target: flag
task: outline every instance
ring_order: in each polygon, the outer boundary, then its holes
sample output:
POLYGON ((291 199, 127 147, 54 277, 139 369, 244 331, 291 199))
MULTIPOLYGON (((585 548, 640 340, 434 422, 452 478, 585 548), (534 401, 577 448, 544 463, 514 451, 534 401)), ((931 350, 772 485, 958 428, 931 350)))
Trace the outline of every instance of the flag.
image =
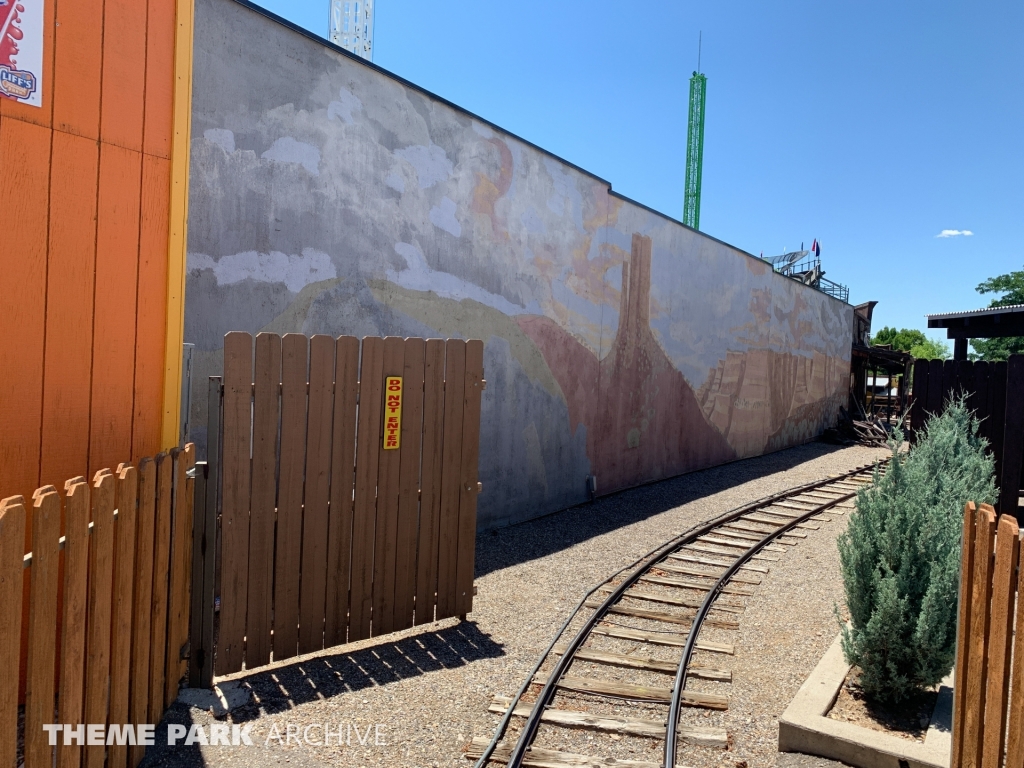
POLYGON ((811 249, 815 256, 820 258, 820 246, 815 238, 811 249))

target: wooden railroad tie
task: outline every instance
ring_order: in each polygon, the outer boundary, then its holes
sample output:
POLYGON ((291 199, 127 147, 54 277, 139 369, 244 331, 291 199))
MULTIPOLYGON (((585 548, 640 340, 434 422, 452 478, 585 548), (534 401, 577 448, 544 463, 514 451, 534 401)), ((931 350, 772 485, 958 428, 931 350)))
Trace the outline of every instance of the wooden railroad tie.
MULTIPOLYGON (((688 616, 617 605, 613 605, 607 608, 608 613, 646 619, 666 623, 688 625, 692 623, 693 615, 688 616)), ((737 621, 719 618, 708 617, 704 622, 707 626, 729 630, 738 630, 740 625, 737 621)), ((585 603, 586 608, 598 608, 603 604, 596 600, 590 600, 585 603)))
MULTIPOLYGON (((666 736, 666 721, 592 714, 578 711, 549 708, 542 715, 542 722, 586 728, 620 734, 662 739, 666 736)), ((676 732, 682 740, 692 744, 721 748, 727 746, 727 734, 724 729, 709 727, 697 727, 681 725, 676 732)), ((512 703, 511 697, 495 695, 489 708, 491 713, 504 714, 512 703)), ((528 717, 532 709, 532 704, 518 703, 513 712, 514 717, 528 717)))
MULTIPOLYGON (((673 674, 677 672, 678 662, 655 659, 651 657, 632 654, 623 654, 586 648, 581 648, 574 655, 572 659, 576 660, 621 667, 673 674)), ((723 682, 732 682, 732 671, 708 667, 691 665, 687 671, 688 675, 695 678, 723 682)), ((552 652, 557 655, 564 655, 568 644, 554 646, 552 652)))
MULTIPOLYGON (((621 698, 658 703, 671 703, 673 692, 671 688, 648 686, 601 680, 577 676, 564 675, 555 683, 560 688, 577 692, 613 696, 621 698)), ((716 710, 728 710, 728 697, 720 695, 694 691, 682 690, 680 702, 685 705, 716 710)), ((547 675, 540 673, 533 677, 532 683, 543 685, 550 679, 547 675)))
MULTIPOLYGON (((661 764, 648 761, 596 757, 531 746, 527 749, 522 765, 534 768, 566 767, 575 766, 587 768, 660 768, 661 764)), ((467 759, 478 760, 491 741, 485 737, 475 737, 464 754, 467 759)), ((507 762, 511 756, 513 744, 506 741, 499 742, 491 756, 491 760, 497 762, 507 762)))
MULTIPOLYGON (((678 633, 651 632, 607 624, 599 624, 592 630, 592 634, 643 642, 648 644, 675 647, 684 647, 688 638, 688 632, 678 633)), ((698 639, 695 645, 695 649, 728 655, 734 655, 735 651, 733 644, 719 643, 698 639)))

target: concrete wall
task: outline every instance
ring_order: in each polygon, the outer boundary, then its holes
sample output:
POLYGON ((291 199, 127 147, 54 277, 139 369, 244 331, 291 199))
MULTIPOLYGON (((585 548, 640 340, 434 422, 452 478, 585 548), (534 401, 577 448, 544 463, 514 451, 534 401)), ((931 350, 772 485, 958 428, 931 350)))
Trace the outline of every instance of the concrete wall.
POLYGON ((848 390, 851 307, 775 274, 760 260, 615 195, 605 182, 423 91, 230 0, 197 0, 186 340, 197 344, 193 435, 203 439, 205 376, 220 370, 222 335, 231 330, 377 335, 479 337, 487 344, 480 465, 480 526, 489 527, 537 516, 586 500, 586 475, 595 474, 601 493, 810 440, 833 419, 848 390))

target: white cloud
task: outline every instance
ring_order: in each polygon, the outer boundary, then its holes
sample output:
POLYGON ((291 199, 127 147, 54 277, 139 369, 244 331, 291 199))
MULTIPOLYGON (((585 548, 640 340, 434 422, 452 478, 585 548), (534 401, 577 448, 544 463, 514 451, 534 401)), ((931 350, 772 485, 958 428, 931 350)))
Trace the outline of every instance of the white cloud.
POLYGON ((212 269, 219 285, 229 285, 248 279, 258 282, 283 283, 292 293, 297 293, 308 284, 338 277, 336 270, 328 254, 309 248, 304 248, 301 255, 278 252, 262 253, 251 251, 227 255, 215 259, 206 254, 188 253, 188 269, 212 269))
POLYGON ((973 232, 969 230, 944 229, 935 237, 940 238, 946 238, 960 236, 972 236, 973 232))
POLYGON ((315 176, 319 175, 318 167, 321 157, 319 149, 311 144, 300 142, 292 137, 285 136, 277 139, 261 156, 262 158, 280 162, 294 163, 304 166, 309 173, 315 176))

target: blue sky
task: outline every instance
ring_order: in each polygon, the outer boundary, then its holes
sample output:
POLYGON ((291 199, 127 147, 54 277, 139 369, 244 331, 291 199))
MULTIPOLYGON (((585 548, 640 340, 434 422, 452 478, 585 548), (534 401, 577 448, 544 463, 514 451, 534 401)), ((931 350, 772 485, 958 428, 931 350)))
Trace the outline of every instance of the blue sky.
MULTIPOLYGON (((986 277, 1024 268, 1024 19, 1024 3, 1007 0, 979 3, 776 0, 772 2, 622 2, 566 0, 536 5, 493 0, 377 0, 373 62, 610 181, 615 190, 676 218, 681 217, 689 78, 696 65, 698 32, 703 32, 702 70, 709 77, 700 229, 755 254, 774 255, 820 239, 827 277, 850 286, 852 303, 878 299, 874 324, 925 329, 925 313, 970 309, 988 304, 973 288, 986 277), (937 237, 943 230, 969 231, 974 234, 937 237)), ((321 36, 327 36, 328 0, 263 0, 264 7, 321 36)))

